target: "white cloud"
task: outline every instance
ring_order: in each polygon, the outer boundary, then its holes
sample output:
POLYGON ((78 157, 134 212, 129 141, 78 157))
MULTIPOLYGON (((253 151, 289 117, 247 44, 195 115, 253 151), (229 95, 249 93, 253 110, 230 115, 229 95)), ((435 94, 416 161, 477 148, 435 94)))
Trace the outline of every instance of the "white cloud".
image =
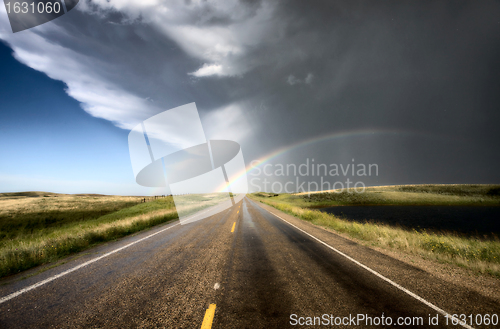
MULTIPOLYGON (((14 34, 10 33, 4 33, 0 37, 10 45, 14 52, 14 57, 22 63, 36 70, 47 74, 50 78, 62 81, 67 85, 66 93, 81 103, 83 109, 93 116, 111 121, 121 128, 130 129, 150 114, 158 113, 160 109, 155 108, 154 104, 131 93, 124 90, 119 86, 103 78, 102 72, 113 70, 113 61, 107 62, 82 54, 53 42, 46 36, 57 37, 63 37, 66 33, 56 25, 48 23, 29 30, 14 34)), ((9 23, 3 21, 4 25, 9 23)))
POLYGON ((223 69, 221 65, 211 64, 213 65, 205 64, 203 66, 196 71, 188 74, 198 77, 202 77, 216 75, 220 76, 223 75, 227 75, 223 73, 223 69))
POLYGON ((212 74, 203 74, 207 70, 204 66, 191 74, 201 77, 213 75, 240 75, 251 69, 252 65, 241 60, 250 48, 261 43, 263 39, 269 38, 269 31, 273 31, 271 18, 276 4, 271 1, 245 5, 239 0, 215 1, 192 0, 189 4, 172 0, 168 1, 116 0, 94 0, 91 4, 83 1, 77 8, 82 11, 104 16, 108 13, 118 11, 128 16, 131 21, 138 20, 151 25, 170 39, 175 41, 185 52, 194 58, 210 63, 218 63, 209 65, 212 74))

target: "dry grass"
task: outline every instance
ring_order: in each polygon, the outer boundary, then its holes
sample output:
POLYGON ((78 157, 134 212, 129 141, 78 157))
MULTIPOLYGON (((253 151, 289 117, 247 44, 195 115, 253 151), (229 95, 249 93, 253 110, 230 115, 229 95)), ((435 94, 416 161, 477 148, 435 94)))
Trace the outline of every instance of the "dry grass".
POLYGON ((0 218, 8 216, 14 216, 18 214, 25 214, 27 215, 42 212, 81 210, 85 209, 103 210, 109 208, 110 206, 114 209, 121 208, 121 205, 130 205, 139 203, 143 197, 123 196, 91 195, 75 195, 48 193, 39 192, 40 196, 33 196, 33 194, 24 195, 21 193, 15 193, 16 195, 8 193, 0 193, 0 218))
POLYGON ((37 192, 25 192, 23 193, 4 193, 0 194, 0 247, 5 241, 39 235, 45 235, 52 230, 78 222, 92 220, 117 211, 139 204, 142 197, 116 196, 90 195, 73 195, 37 192))
POLYGON ((149 197, 149 202, 139 203, 142 197, 103 196, 95 195, 58 195, 39 192, 28 192, 26 193, 5 194, 0 195, 0 277, 16 273, 39 265, 57 260, 70 254, 84 250, 98 243, 113 240, 170 220, 177 218, 172 196, 155 200, 149 197))

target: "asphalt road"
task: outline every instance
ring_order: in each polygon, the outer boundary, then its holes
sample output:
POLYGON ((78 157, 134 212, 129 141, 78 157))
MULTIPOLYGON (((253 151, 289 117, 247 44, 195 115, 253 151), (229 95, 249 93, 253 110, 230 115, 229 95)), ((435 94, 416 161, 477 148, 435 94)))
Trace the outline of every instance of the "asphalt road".
MULTIPOLYGON (((500 314, 500 302, 439 279, 428 273, 265 206, 245 198, 234 207, 204 220, 184 225, 173 222, 97 248, 59 266, 22 280, 15 280, 0 286, 0 297, 4 297, 134 242, 135 244, 1 303, 0 308, 0 328, 201 328, 205 313, 210 304, 216 305, 212 328, 280 328, 311 327, 290 324, 300 321, 304 324, 308 317, 328 317, 330 322, 336 317, 349 325, 335 327, 369 327, 363 320, 357 326, 347 319, 363 315, 372 317, 372 321, 391 318, 393 326, 376 325, 376 327, 396 327, 396 321, 402 319, 408 323, 423 318, 422 328, 429 327, 429 316, 436 317, 437 311, 430 304, 450 313, 471 315, 500 314), (413 292, 414 297, 402 289, 413 292), (141 241, 153 233, 157 234, 141 241)), ((444 315, 438 314, 439 324, 432 328, 446 327, 444 315)))

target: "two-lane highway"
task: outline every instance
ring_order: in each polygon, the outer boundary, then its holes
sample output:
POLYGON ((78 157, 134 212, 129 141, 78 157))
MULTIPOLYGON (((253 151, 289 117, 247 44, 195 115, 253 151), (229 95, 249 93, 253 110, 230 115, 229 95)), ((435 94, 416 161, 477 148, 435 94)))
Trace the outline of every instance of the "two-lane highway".
MULTIPOLYGON (((432 275, 275 210, 246 198, 233 207, 209 218, 185 225, 175 222, 93 249, 75 260, 26 279, 0 286, 0 297, 11 296, 0 305, 0 328, 200 328, 206 314, 213 314, 212 328, 290 328, 294 322, 304 322, 309 317, 321 317, 325 314, 342 319, 364 315, 377 319, 390 317, 394 328, 396 320, 415 321, 423 320, 422 328, 429 327, 429 315, 439 317, 439 325, 432 327, 446 327, 443 312, 470 314, 500 313, 500 305, 497 301, 441 280, 432 275), (54 279, 25 293, 21 290, 48 279, 54 279), (91 262, 75 271, 65 273, 86 262, 91 262)), ((338 327, 355 327, 350 322, 338 327)), ((367 327, 363 321, 359 327, 367 327)))

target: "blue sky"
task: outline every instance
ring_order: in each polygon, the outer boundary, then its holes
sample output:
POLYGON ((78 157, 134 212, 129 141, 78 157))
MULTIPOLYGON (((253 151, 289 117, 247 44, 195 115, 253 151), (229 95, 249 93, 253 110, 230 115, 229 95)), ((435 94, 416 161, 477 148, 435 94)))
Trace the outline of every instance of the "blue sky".
POLYGON ((117 127, 107 120, 96 118, 83 111, 79 102, 69 96, 65 91, 65 83, 51 79, 45 74, 30 68, 14 59, 11 49, 2 43, 0 47, 0 100, 0 152, 2 159, 0 163, 1 191, 45 190, 55 192, 79 193, 92 192, 129 194, 134 192, 143 193, 147 190, 136 187, 130 163, 127 141, 128 131, 117 127))

